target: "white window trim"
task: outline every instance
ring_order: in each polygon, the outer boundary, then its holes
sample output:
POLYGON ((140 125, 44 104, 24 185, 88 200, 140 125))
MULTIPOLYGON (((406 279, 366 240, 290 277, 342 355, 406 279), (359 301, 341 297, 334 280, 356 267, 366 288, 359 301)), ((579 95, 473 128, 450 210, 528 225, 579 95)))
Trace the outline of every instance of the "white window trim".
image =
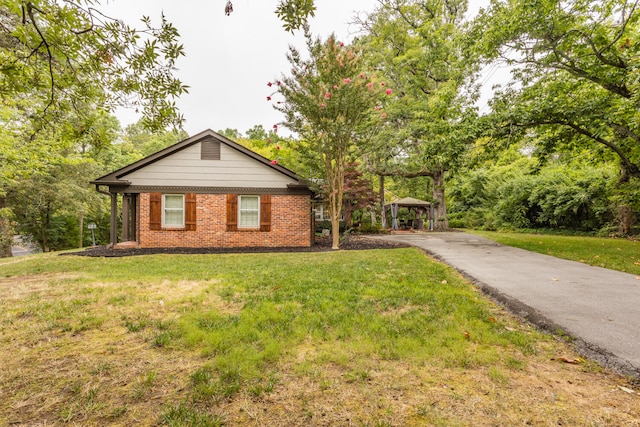
POLYGON ((261 200, 259 195, 238 195, 238 218, 237 220, 238 228, 247 229, 256 229, 260 228, 260 214, 261 200), (242 198, 244 197, 253 198, 257 198, 258 201, 257 206, 257 225, 242 225, 242 198))
POLYGON ((185 194, 163 194, 162 203, 162 228, 185 228, 185 213, 186 215, 185 206, 185 194), (182 210, 182 224, 178 225, 179 224, 166 224, 165 219, 165 214, 167 210, 177 211, 182 210), (166 196, 181 196, 182 200, 182 208, 166 208, 166 196))

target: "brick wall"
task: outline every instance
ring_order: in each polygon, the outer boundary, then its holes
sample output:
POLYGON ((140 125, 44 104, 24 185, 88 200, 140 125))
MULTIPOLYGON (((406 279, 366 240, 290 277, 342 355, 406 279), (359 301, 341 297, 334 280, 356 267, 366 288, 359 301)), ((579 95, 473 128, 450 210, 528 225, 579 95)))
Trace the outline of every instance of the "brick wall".
POLYGON ((303 195, 271 195, 271 232, 261 232, 257 230, 242 230, 234 232, 226 232, 226 194, 196 194, 196 227, 195 231, 175 230, 149 230, 149 193, 142 193, 139 198, 139 243, 141 247, 277 247, 281 246, 294 247, 307 247, 311 245, 310 197, 303 195))

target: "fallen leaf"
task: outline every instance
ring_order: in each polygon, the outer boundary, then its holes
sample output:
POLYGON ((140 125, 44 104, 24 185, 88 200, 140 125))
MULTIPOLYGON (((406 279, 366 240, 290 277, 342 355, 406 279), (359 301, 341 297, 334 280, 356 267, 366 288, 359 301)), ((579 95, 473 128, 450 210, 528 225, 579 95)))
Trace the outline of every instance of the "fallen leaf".
POLYGON ((566 357, 560 357, 558 358, 553 358, 550 360, 556 360, 561 361, 565 363, 572 364, 579 364, 584 362, 584 360, 580 358, 571 359, 566 357))
POLYGON ((506 330, 511 332, 516 331, 516 329, 508 326, 505 326, 505 328, 506 330))
POLYGON ((276 286, 272 289, 275 291, 280 289, 281 288, 278 284, 278 286, 276 286))
POLYGON ((490 322, 495 323, 498 321, 493 317, 489 317, 488 320, 490 322))
POLYGON ((465 330, 464 335, 466 339, 470 339, 470 334, 467 330, 466 332, 465 330))
POLYGON ((620 386, 618 386, 620 390, 621 390, 627 393, 631 394, 635 394, 635 391, 626 387, 620 386))
POLYGON ((552 277, 551 280, 554 281, 559 281, 559 279, 555 278, 552 277))
POLYGON ((448 283, 447 280, 443 280, 442 279, 441 284, 447 284, 448 283))

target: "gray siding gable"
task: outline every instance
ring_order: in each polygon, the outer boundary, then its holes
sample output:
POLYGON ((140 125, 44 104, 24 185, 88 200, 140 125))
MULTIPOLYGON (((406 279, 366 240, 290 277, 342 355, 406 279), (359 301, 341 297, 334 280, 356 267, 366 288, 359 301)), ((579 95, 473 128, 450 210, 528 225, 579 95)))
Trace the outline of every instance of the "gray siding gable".
POLYGON ((97 185, 145 187, 201 187, 212 188, 217 187, 232 188, 269 188, 306 187, 292 171, 278 165, 272 165, 269 160, 246 148, 210 130, 207 130, 109 174, 91 182, 97 185), (202 142, 215 142, 220 144, 219 160, 202 160, 201 149, 202 142))

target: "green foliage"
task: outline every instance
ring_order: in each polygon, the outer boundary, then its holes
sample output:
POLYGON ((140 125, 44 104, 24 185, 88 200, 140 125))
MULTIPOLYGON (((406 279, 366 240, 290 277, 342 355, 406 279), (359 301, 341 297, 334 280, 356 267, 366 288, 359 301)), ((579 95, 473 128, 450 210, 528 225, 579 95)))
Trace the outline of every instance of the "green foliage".
POLYGON ((315 16, 315 4, 314 0, 281 0, 278 5, 276 10, 276 14, 283 22, 283 26, 286 31, 293 32, 301 28, 306 24, 308 17, 311 17, 315 16))
POLYGON ((569 168, 564 165, 551 165, 538 170, 531 168, 536 163, 529 159, 524 158, 510 165, 487 168, 479 168, 458 176, 451 186, 451 204, 454 217, 462 220, 461 224, 470 227, 493 229, 552 228, 589 231, 596 231, 608 225, 614 216, 610 201, 612 179, 615 175, 615 169, 605 166, 591 166, 579 165, 569 168))
MULTIPOLYGON (((122 139, 119 143, 121 145, 131 144, 134 150, 138 151, 141 157, 145 157, 187 138, 189 135, 183 130, 163 131, 151 132, 145 127, 143 121, 141 121, 135 124, 131 124, 126 127, 123 134, 122 139)), ((118 167, 118 165, 111 165, 111 170, 118 167)))
POLYGON ((374 171, 383 176, 420 177, 431 177, 433 181, 431 198, 435 201, 435 222, 446 228, 447 214, 444 183, 445 172, 459 168, 464 155, 477 136, 476 113, 473 104, 478 90, 470 84, 477 69, 477 62, 466 50, 466 31, 461 21, 467 8, 467 1, 386 1, 381 1, 377 11, 368 17, 367 25, 371 33, 361 40, 367 51, 367 60, 377 68, 383 70, 385 75, 392 83, 398 95, 388 107, 389 123, 379 135, 367 159, 374 171))
POLYGON ((328 195, 329 211, 333 226, 333 245, 336 249, 339 243, 338 224, 342 207, 345 166, 378 129, 378 124, 385 119, 386 113, 381 111, 384 98, 392 96, 393 90, 386 86, 386 82, 378 80, 373 74, 366 71, 362 55, 352 46, 345 46, 332 35, 324 42, 310 34, 309 29, 305 27, 309 59, 304 59, 298 50, 291 46, 288 58, 292 66, 291 74, 276 82, 276 96, 281 96, 284 100, 273 106, 284 114, 286 126, 299 134, 304 144, 300 147, 317 160, 323 167, 322 174, 328 195))
POLYGON ((67 1, 63 3, 49 0, 25 1, 3 0, 0 4, 0 59, 1 69, 0 91, 5 99, 29 99, 31 103, 31 117, 48 122, 69 111, 74 111, 82 117, 86 107, 110 110, 117 106, 133 106, 144 114, 146 126, 159 130, 170 124, 179 128, 183 121, 172 99, 186 92, 186 87, 173 74, 177 59, 183 55, 183 48, 178 41, 179 33, 162 15, 159 27, 153 27, 150 17, 142 17, 143 29, 136 29, 117 19, 110 18, 99 11, 95 2, 87 0, 67 1))
POLYGON ((638 68, 637 58, 640 45, 637 41, 639 16, 636 2, 624 0, 575 0, 567 1, 551 0, 539 1, 513 0, 508 2, 494 1, 476 20, 474 31, 477 51, 488 60, 501 60, 516 66, 514 73, 516 84, 501 91, 493 103, 495 118, 495 134, 499 137, 534 132, 539 139, 538 144, 544 153, 553 153, 571 146, 588 147, 598 145, 616 156, 621 166, 620 180, 625 181, 632 177, 640 176, 640 151, 637 143, 640 138, 637 103, 639 95, 636 75, 638 68))

